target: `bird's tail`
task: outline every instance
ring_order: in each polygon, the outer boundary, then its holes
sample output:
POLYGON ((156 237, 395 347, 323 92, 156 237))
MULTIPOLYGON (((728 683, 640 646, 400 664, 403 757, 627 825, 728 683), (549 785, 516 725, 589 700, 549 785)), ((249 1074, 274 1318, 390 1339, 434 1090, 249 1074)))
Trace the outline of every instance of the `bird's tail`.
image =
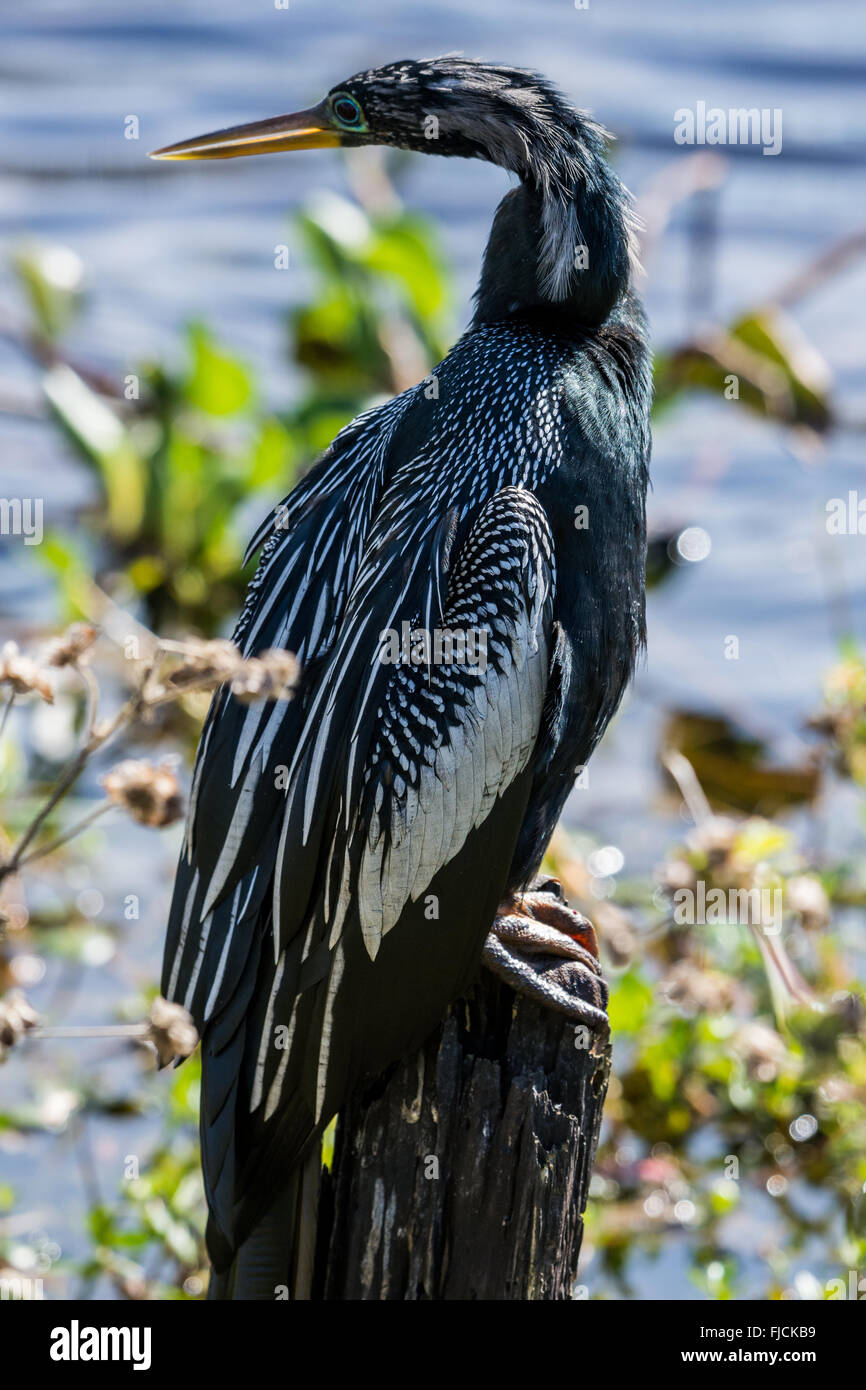
POLYGON ((226 1264, 219 1258, 209 1229, 209 1246, 215 1266, 211 1271, 208 1300, 254 1301, 305 1300, 312 1297, 318 1221, 318 1198, 321 1176, 321 1147, 318 1143, 309 1158, 292 1171, 279 1197, 226 1264))

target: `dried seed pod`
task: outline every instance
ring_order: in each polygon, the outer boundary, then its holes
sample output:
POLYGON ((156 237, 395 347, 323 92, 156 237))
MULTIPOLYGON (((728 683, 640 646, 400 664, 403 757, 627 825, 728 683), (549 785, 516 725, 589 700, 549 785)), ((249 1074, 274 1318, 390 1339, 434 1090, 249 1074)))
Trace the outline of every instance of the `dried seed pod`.
POLYGON ((4 1061, 10 1049, 28 1032, 37 1026, 39 1017, 22 992, 16 990, 9 993, 0 1000, 0 1062, 4 1061))
POLYGON ((53 640, 46 653, 46 659, 49 666, 54 667, 76 666, 96 641, 98 634, 98 628, 83 622, 75 622, 61 636, 53 640))
POLYGON ((0 652, 0 684, 8 684, 15 695, 36 692, 48 703, 53 703, 54 697, 53 690, 44 672, 33 659, 21 653, 16 643, 11 641, 4 644, 0 652))
POLYGON ((160 827, 170 824, 182 817, 184 809, 180 788, 174 771, 166 764, 155 766, 142 761, 127 760, 119 764, 102 778, 102 784, 109 799, 126 810, 133 819, 141 824, 160 827))
POLYGON ((784 889, 787 906, 791 910, 799 914, 804 928, 808 930, 818 930, 828 925, 830 918, 830 906, 827 894, 819 879, 811 875, 798 875, 788 880, 784 889))
POLYGON ((262 652, 259 657, 245 660, 231 683, 231 693, 245 704, 258 700, 289 699, 293 696, 300 670, 297 658, 291 653, 277 649, 262 652))
POLYGON ((188 1012, 180 1005, 157 996, 150 1010, 150 1026, 147 1036, 156 1049, 161 1065, 167 1065, 178 1057, 188 1057, 198 1044, 198 1033, 188 1012))
POLYGON ((244 663, 239 649, 231 641, 219 639, 204 641, 191 639, 183 643, 183 663, 171 673, 166 682, 168 688, 177 691, 214 688, 235 676, 244 663))

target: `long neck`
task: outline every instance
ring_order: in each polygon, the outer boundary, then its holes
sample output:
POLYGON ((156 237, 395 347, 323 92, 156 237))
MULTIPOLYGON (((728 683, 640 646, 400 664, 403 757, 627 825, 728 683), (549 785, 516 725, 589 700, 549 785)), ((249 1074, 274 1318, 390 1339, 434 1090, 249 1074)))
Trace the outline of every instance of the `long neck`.
POLYGON ((476 301, 475 325, 520 314, 543 314, 587 329, 602 324, 628 287, 630 271, 630 221, 628 195, 593 140, 589 148, 584 144, 546 161, 530 148, 524 167, 518 171, 523 181, 504 198, 497 210, 484 258, 476 301))

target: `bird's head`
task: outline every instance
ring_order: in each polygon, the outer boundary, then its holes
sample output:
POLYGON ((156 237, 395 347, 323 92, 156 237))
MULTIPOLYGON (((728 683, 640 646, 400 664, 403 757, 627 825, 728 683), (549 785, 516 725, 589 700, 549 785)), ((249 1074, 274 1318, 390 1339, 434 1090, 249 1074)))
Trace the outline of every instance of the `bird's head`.
MULTIPOLYGON (((210 133, 156 150, 151 157, 170 160, 221 159, 301 149, 339 146, 386 145, 427 153, 485 159, 515 173, 527 190, 538 217, 538 281, 542 297, 562 301, 577 285, 574 268, 576 248, 587 246, 597 273, 593 278, 594 314, 601 318, 627 279, 631 232, 628 195, 605 160, 605 131, 585 114, 571 105, 552 83, 536 72, 449 55, 424 61, 400 61, 360 73, 336 85, 319 104, 304 111, 210 133)), ((500 228, 500 239, 509 240, 511 226, 507 218, 500 228)))
POLYGON ((527 159, 539 136, 546 139, 551 156, 558 144, 557 127, 570 126, 577 115, 555 88, 538 74, 516 68, 486 64, 450 55, 425 61, 400 61, 357 74, 336 85, 319 104, 306 110, 203 135, 154 151, 151 157, 170 160, 219 159, 328 146, 388 145, 428 153, 484 158, 525 174, 527 159))

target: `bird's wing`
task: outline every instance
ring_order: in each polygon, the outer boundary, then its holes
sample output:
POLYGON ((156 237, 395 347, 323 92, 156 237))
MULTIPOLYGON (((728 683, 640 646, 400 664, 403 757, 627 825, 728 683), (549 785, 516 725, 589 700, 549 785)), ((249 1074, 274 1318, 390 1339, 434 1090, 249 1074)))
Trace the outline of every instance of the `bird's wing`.
MULTIPOLYGON (((254 931, 270 886, 284 796, 277 769, 290 761, 306 719, 308 699, 303 682, 296 700, 243 704, 223 686, 215 695, 201 736, 193 777, 185 840, 177 873, 164 953, 162 994, 186 1005, 200 1028, 229 1002, 242 976, 254 931)), ((405 395, 359 417, 343 430, 303 481, 267 519, 251 543, 249 554, 263 544, 262 554, 233 637, 246 657, 274 647, 295 651, 306 668, 313 670, 332 644, 355 580, 358 562, 383 484, 388 451, 409 398, 405 395)), ((244 1008, 243 990, 237 987, 237 1009, 244 1008)))
MULTIPOLYGON (((552 537, 546 514, 532 492, 510 487, 500 490, 475 516, 442 588, 444 601, 438 628, 475 642, 470 654, 450 661, 426 661, 422 643, 413 659, 386 660, 380 635, 363 663, 337 687, 349 695, 319 727, 320 748, 312 738, 289 789, 274 883, 274 931, 277 955, 251 1086, 251 1108, 265 1123, 288 1106, 302 1111, 307 1123, 320 1123, 338 1103, 353 1040, 333 1037, 343 984, 357 991, 345 962, 362 939, 368 962, 375 962, 384 938, 459 852, 528 765, 541 728, 549 667, 555 575, 552 537), (305 805, 313 795, 308 831, 324 824, 319 862, 323 884, 299 930, 288 930, 288 919, 295 923, 296 865, 304 854, 305 805), (287 1029, 288 1043, 274 1048, 274 1028, 287 1029)), ((426 570, 430 552, 423 550, 403 610, 419 628, 428 584, 438 585, 441 575, 426 570)), ((501 879, 506 876, 514 843, 502 843, 501 879)), ((434 1000, 432 1025, 449 998, 434 1000)), ((300 1121, 287 1126, 301 1143, 300 1121)), ((459 914, 459 894, 450 907, 459 914)), ((463 968, 455 964, 455 985, 463 968)), ((323 694, 322 713, 331 708, 323 694)))
POLYGON ((338 892, 330 925, 330 945, 339 938, 351 903, 357 899, 359 923, 369 954, 374 959, 383 936, 395 926, 406 903, 422 896, 436 874, 458 854, 471 831, 486 818, 495 802, 525 768, 538 737, 549 669, 549 644, 554 583, 553 543, 547 518, 537 499, 528 491, 506 487, 481 510, 458 557, 438 629, 409 643, 409 660, 401 654, 385 678, 374 737, 368 746, 357 804, 348 813, 349 837, 341 872, 337 873, 333 854, 328 887, 338 892))

